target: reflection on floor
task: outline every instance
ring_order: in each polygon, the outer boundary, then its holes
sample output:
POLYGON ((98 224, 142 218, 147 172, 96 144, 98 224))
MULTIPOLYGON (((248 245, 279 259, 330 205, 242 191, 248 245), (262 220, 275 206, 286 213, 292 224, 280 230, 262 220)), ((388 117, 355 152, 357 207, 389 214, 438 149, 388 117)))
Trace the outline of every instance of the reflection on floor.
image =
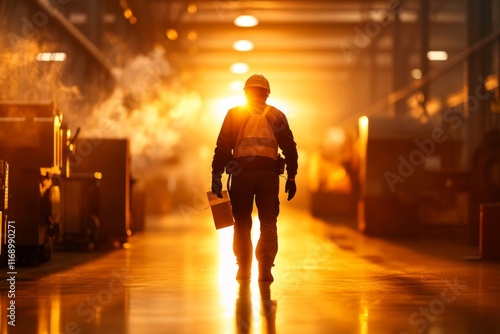
MULTIPOLYGON (((17 268, 15 303, 15 327, 7 325, 8 287, 2 279, 0 302, 1 311, 0 326, 2 333, 152 333, 336 333, 383 334, 428 333, 433 334, 500 333, 500 263, 463 260, 463 256, 474 255, 475 248, 443 246, 443 242, 392 242, 364 236, 343 225, 326 224, 312 218, 308 214, 285 207, 279 221, 280 248, 274 270, 275 282, 270 285, 258 285, 255 267, 250 282, 239 284, 235 281, 236 267, 231 245, 232 229, 214 231, 209 210, 188 215, 149 218, 146 232, 133 236, 126 248, 108 252, 57 252, 49 263, 35 267, 17 268)), ((258 238, 258 228, 254 228, 254 236, 258 238)))

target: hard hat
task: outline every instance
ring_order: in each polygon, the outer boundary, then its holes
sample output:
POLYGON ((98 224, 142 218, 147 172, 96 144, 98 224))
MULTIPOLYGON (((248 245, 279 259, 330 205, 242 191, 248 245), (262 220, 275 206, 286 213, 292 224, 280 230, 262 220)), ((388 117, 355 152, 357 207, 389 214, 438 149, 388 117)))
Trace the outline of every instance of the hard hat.
POLYGON ((270 86, 268 81, 263 75, 257 74, 253 74, 255 75, 250 76, 245 83, 244 90, 248 87, 256 87, 263 88, 268 90, 268 93, 270 93, 270 86))

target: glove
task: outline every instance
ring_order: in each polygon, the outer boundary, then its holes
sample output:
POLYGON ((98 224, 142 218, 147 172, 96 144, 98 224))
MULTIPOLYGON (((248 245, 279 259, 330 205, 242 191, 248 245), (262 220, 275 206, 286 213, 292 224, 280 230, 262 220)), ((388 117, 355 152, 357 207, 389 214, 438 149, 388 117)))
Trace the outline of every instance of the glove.
POLYGON ((288 194, 287 200, 290 201, 295 195, 297 189, 296 188, 296 184, 294 180, 287 179, 285 186, 285 193, 289 193, 288 194))
POLYGON ((219 175, 216 174, 212 175, 212 182, 211 191, 220 198, 222 198, 223 197, 221 191, 222 193, 222 175, 218 174, 219 175))

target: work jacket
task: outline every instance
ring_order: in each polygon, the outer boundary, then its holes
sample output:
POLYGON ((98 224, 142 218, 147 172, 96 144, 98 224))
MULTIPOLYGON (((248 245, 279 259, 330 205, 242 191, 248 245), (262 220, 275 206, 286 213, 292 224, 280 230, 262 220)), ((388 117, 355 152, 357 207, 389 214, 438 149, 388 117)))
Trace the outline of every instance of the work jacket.
MULTIPOLYGON (((271 157, 268 153, 263 155, 259 155, 260 150, 255 149, 254 154, 235 157, 235 150, 236 146, 241 140, 241 135, 253 114, 262 114, 266 108, 267 104, 258 102, 254 102, 246 106, 241 106, 235 107, 229 110, 225 118, 217 140, 212 165, 212 174, 221 174, 226 170, 230 174, 235 174, 253 171, 277 171, 277 162, 276 157, 271 157)), ((265 117, 274 135, 277 145, 283 153, 285 159, 287 174, 289 178, 293 178, 297 174, 298 164, 298 156, 295 142, 286 117, 281 111, 274 107, 270 106, 266 112, 265 117)), ((262 145, 263 141, 256 140, 255 145, 262 145)))

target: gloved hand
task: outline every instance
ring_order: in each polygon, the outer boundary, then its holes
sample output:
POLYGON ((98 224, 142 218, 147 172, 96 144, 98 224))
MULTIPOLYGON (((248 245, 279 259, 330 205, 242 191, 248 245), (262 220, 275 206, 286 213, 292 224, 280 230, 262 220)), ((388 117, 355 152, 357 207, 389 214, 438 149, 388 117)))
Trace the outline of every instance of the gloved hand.
POLYGON ((287 179, 285 186, 285 193, 289 193, 288 194, 287 200, 290 201, 295 195, 297 189, 296 188, 296 184, 294 180, 287 179))
POLYGON ((223 197, 221 191, 222 193, 222 175, 220 174, 213 174, 212 177, 212 182, 211 191, 220 198, 222 198, 223 197))

